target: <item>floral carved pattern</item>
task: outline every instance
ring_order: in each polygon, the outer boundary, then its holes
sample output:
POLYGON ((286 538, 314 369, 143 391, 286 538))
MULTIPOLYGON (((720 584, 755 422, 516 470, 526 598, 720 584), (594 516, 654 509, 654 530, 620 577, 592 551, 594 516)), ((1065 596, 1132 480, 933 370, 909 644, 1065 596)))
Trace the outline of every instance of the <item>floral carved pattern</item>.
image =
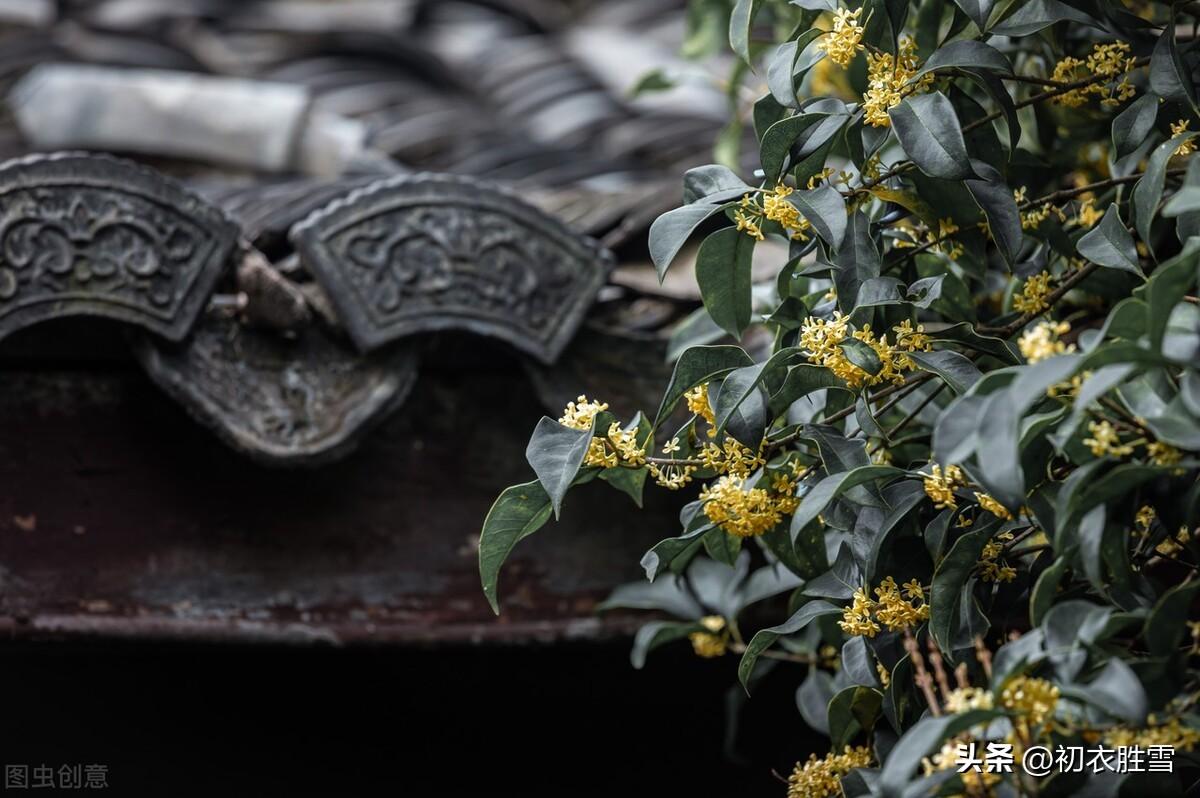
POLYGON ((187 334, 209 296, 236 240, 236 228, 218 212, 166 178, 126 162, 102 157, 62 155, 19 160, 0 167, 0 337, 45 319, 70 315, 96 315, 138 324, 175 341, 187 334))
POLYGON ((357 345, 366 350, 408 334, 445 329, 459 329, 499 338, 546 362, 553 362, 571 337, 610 269, 609 257, 589 239, 572 233, 554 220, 495 187, 481 187, 458 178, 421 176, 389 179, 353 193, 309 217, 293 230, 293 239, 305 262, 320 277, 357 345))

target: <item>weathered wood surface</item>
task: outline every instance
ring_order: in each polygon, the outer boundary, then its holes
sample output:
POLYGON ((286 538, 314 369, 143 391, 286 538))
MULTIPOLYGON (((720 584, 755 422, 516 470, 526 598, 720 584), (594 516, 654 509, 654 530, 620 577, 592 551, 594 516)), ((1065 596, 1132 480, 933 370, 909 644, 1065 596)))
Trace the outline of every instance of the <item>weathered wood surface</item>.
POLYGON ((629 631, 629 620, 599 618, 593 608, 614 584, 638 578, 639 553, 677 528, 677 498, 648 489, 647 512, 636 514, 630 500, 598 483, 571 494, 562 520, 522 543, 501 578, 504 615, 494 619, 479 589, 475 543, 480 524, 497 492, 532 475, 522 456, 529 431, 543 410, 514 356, 477 338, 443 337, 428 342, 421 374, 408 402, 348 459, 327 467, 291 470, 265 469, 226 447, 154 386, 128 356, 117 325, 77 320, 38 326, 0 344, 0 628, 16 637, 115 637, 353 643, 519 642, 601 637, 629 631))

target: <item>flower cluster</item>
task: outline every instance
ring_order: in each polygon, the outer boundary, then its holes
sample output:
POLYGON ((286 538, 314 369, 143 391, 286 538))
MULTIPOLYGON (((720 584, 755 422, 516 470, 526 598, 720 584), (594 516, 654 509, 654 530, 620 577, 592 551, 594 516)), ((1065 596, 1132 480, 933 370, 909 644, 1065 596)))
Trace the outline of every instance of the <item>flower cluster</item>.
MULTIPOLYGON (((1175 156, 1186 156, 1191 154, 1196 151, 1195 139, 1188 139, 1180 144, 1176 149, 1174 153, 1175 156)), ((1170 129, 1173 137, 1178 136, 1187 132, 1191 121, 1182 119, 1170 125, 1170 129)))
POLYGON ((1047 680, 1022 675, 1013 679, 1006 684, 1000 695, 1000 705, 1005 709, 1018 714, 1022 722, 1029 724, 1026 728, 1039 726, 1052 716, 1056 708, 1060 693, 1059 688, 1047 680))
MULTIPOLYGON (((944 743, 941 749, 931 757, 922 758, 922 767, 924 774, 928 776, 940 771, 957 770, 960 765, 960 751, 965 749, 960 747, 969 745, 973 740, 969 737, 964 736, 950 739, 944 743)), ((982 796, 991 794, 990 788, 1001 781, 1001 775, 985 770, 976 771, 968 768, 958 776, 969 796, 982 796)))
POLYGON ((705 515, 729 534, 742 538, 760 535, 777 526, 784 517, 793 513, 800 504, 795 494, 796 485, 785 478, 781 481, 776 481, 769 490, 761 487, 747 488, 745 477, 726 474, 704 488, 699 495, 705 515))
POLYGON ((888 111, 900 103, 906 96, 923 91, 931 85, 934 78, 933 74, 926 74, 913 82, 921 64, 916 57, 916 43, 912 38, 904 37, 899 42, 897 55, 885 52, 868 54, 868 88, 863 97, 864 120, 872 126, 887 127, 891 124, 888 111))
POLYGON ((727 626, 725 619, 718 615, 704 616, 698 623, 704 630, 690 633, 688 637, 692 645, 695 654, 703 658, 714 658, 722 656, 726 653, 729 637, 727 626))
POLYGON ((1136 92, 1128 77, 1135 65, 1135 60, 1130 54, 1129 44, 1122 42, 1096 44, 1085 60, 1072 57, 1065 57, 1057 63, 1052 75, 1053 80, 1062 83, 1071 83, 1088 78, 1100 78, 1091 84, 1073 89, 1054 98, 1053 102, 1066 107, 1078 107, 1087 103, 1090 95, 1100 95, 1102 105, 1109 108, 1130 99, 1136 92))
POLYGON ((1013 297, 1013 308, 1021 313, 1038 313, 1047 307, 1046 298, 1051 291, 1051 275, 1045 271, 1027 278, 1020 294, 1013 297))
POLYGON ((864 589, 859 589, 854 592, 851 605, 845 608, 839 626, 846 634, 858 636, 873 637, 885 626, 891 631, 900 631, 912 628, 929 617, 929 608, 922 586, 914 579, 898 587, 893 577, 889 576, 874 590, 877 600, 872 600, 864 589))
POLYGON ((744 232, 761 242, 765 237, 762 227, 763 220, 771 221, 780 225, 791 239, 801 241, 809 240, 807 233, 811 227, 810 223, 788 199, 795 189, 784 184, 778 184, 773 191, 764 191, 760 202, 756 196, 744 195, 734 217, 738 231, 744 232))
POLYGON ((1134 448, 1133 444, 1122 444, 1116 430, 1110 422, 1106 420, 1089 422, 1088 429, 1092 436, 1084 439, 1083 443, 1088 446, 1094 456, 1099 457, 1109 456, 1118 457, 1125 457, 1133 454, 1134 448))
POLYGON ((981 508, 995 516, 1003 520, 1013 520, 1011 512, 993 497, 986 493, 975 492, 974 495, 981 508))
POLYGON ((1068 345, 1059 339, 1070 331, 1071 327, 1066 321, 1059 322, 1041 322, 1025 331, 1018 341, 1018 346, 1021 353, 1031 365, 1054 356, 1074 351, 1074 345, 1068 345))
POLYGON ((961 256, 964 250, 963 245, 951 239, 953 235, 961 230, 951 217, 938 219, 938 229, 936 233, 923 225, 918 225, 915 230, 905 229, 912 239, 898 238, 894 239, 894 246, 898 248, 910 248, 915 247, 920 243, 931 251, 945 255, 950 260, 955 261, 961 256))
POLYGON ((788 798, 831 798, 842 795, 840 779, 856 768, 870 766, 873 758, 870 749, 864 746, 852 748, 847 746, 841 754, 830 754, 823 758, 819 758, 813 753, 805 763, 797 763, 793 772, 789 778, 788 798))
POLYGON ((984 546, 977 566, 984 581, 1003 582, 1011 582, 1016 578, 1017 572, 1012 566, 1000 564, 1000 558, 1004 550, 1004 544, 1012 540, 1015 536, 1010 532, 1003 532, 998 534, 984 546))
POLYGON ((924 476, 923 484, 926 495, 933 500, 936 509, 957 508, 957 504, 954 490, 967 484, 967 480, 961 468, 955 465, 949 465, 943 470, 940 465, 932 463, 929 474, 924 476))
POLYGON ((900 383, 904 380, 903 372, 916 366, 906 354, 916 351, 928 351, 931 347, 930 339, 919 325, 915 330, 908 321, 893 328, 897 344, 891 345, 886 334, 878 339, 868 324, 851 333, 848 318, 836 311, 831 319, 822 319, 809 316, 802 324, 799 345, 808 351, 809 361, 829 369, 851 389, 887 382, 900 383), (880 370, 873 375, 851 362, 840 345, 848 339, 858 340, 868 345, 875 353, 881 364, 880 370))
POLYGON ((765 463, 762 450, 756 451, 745 446, 728 435, 720 446, 715 443, 705 443, 698 456, 705 468, 717 474, 726 474, 742 478, 746 478, 765 463))
POLYGON ((968 686, 954 689, 944 697, 944 707, 947 712, 954 713, 960 713, 977 709, 992 709, 994 705, 994 699, 991 692, 982 688, 968 686))
POLYGON ((1138 729, 1123 725, 1113 727, 1104 732, 1104 743, 1112 748, 1139 746, 1145 748, 1152 746, 1169 746, 1175 748, 1177 752, 1194 750, 1200 742, 1200 731, 1182 724, 1177 716, 1164 723, 1156 724, 1152 715, 1148 727, 1138 729))
POLYGON ((827 37, 817 47, 826 53, 831 61, 844 68, 848 67, 857 53, 865 48, 861 41, 865 29, 858 23, 863 10, 861 7, 853 12, 843 9, 838 9, 834 17, 832 29, 827 37))

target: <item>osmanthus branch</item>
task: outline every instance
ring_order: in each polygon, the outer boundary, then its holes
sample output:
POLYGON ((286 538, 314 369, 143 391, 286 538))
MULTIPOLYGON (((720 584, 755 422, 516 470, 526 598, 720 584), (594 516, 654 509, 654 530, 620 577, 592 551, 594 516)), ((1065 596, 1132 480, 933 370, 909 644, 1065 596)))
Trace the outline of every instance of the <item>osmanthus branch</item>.
MULTIPOLYGON (((800 664, 812 665, 817 664, 818 658, 811 655, 797 654, 772 650, 766 650, 759 653, 758 657, 800 664)), ((736 642, 732 642, 727 646, 727 651, 733 654, 739 655, 744 654, 747 649, 745 644, 736 642)))
POLYGON ((1089 262, 1071 274, 1055 289, 1044 298, 1044 307, 1036 312, 1032 311, 1023 314, 1008 324, 1002 327, 994 327, 982 326, 976 329, 978 334, 1005 338, 1009 338, 1029 323, 1051 309, 1073 288, 1093 273, 1099 268, 1098 264, 1089 262))

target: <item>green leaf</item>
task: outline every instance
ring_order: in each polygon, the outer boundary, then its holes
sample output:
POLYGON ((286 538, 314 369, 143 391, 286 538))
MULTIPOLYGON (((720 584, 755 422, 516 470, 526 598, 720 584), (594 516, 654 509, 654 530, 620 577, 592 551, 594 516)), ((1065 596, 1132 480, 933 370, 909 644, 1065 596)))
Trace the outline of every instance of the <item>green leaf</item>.
POLYGON ((1188 213, 1200 211, 1200 186, 1183 186, 1165 205, 1162 212, 1164 217, 1173 218, 1188 213))
POLYGON ((970 710, 965 712, 937 717, 925 717, 919 721, 901 737, 888 754, 880 775, 879 784, 882 798, 902 798, 907 795, 906 790, 922 759, 936 751, 944 741, 974 726, 984 724, 1004 713, 992 710, 970 710))
POLYGON ((1150 157, 1145 173, 1135 186, 1132 193, 1132 200, 1135 210, 1136 231, 1143 242, 1150 242, 1150 228, 1164 188, 1168 162, 1174 154, 1179 145, 1197 135, 1195 132, 1181 134, 1158 146, 1150 157))
POLYGON ((642 508, 644 488, 648 473, 646 468, 633 468, 621 467, 601 470, 598 477, 630 497, 638 508, 642 508))
POLYGON ((1148 708, 1148 701, 1144 688, 1132 668, 1118 657, 1110 658, 1098 677, 1086 685, 1064 685, 1060 688, 1063 695, 1081 699, 1110 715, 1137 727, 1145 725, 1148 708))
POLYGON ((933 578, 930 597, 930 632, 945 654, 952 655, 954 627, 959 618, 962 589, 978 563, 982 550, 994 531, 993 527, 968 533, 959 538, 936 568, 933 578))
POLYGON ((1007 58, 992 46, 976 40, 959 40, 948 44, 936 50, 909 82, 915 82, 922 75, 940 70, 969 67, 975 70, 985 70, 1002 73, 1006 75, 1012 74, 1012 67, 1007 58))
POLYGON ((862 586, 862 574, 855 561, 849 546, 843 543, 838 552, 834 565, 830 570, 804 584, 804 594, 812 597, 839 600, 848 600, 852 598, 854 591, 862 586))
POLYGON ((946 350, 928 352, 913 352, 909 354, 910 359, 922 369, 936 374, 944 380, 956 394, 965 394, 983 375, 972 361, 957 352, 946 350))
POLYGON ((807 424, 801 429, 800 436, 812 441, 816 446, 823 465, 829 474, 836 474, 849 471, 870 464, 870 458, 866 451, 865 441, 860 438, 848 439, 835 427, 819 424, 807 424))
POLYGON ((755 243, 754 238, 731 227, 714 232, 705 239, 699 250, 696 263, 696 278, 704 305, 715 323, 734 337, 739 338, 750 322, 752 313, 752 260, 755 243))
POLYGON ((677 86, 676 80, 662 69, 653 69, 642 76, 629 91, 630 98, 637 98, 655 92, 670 90, 677 86))
POLYGON ((1168 657, 1174 655, 1184 639, 1186 627, 1181 621, 1189 616, 1189 611, 1196 594, 1200 589, 1200 580, 1194 580, 1177 585, 1168 590, 1155 605, 1147 619, 1143 631, 1143 636, 1152 655, 1158 657, 1168 657))
POLYGON ((994 5, 994 0, 955 0, 955 2, 962 10, 977 26, 981 32, 987 32, 987 23, 994 5))
POLYGON ((550 498, 538 482, 534 481, 510 487, 504 490, 493 505, 485 519, 479 542, 479 564, 483 591, 493 611, 498 615, 497 583, 501 567, 517 543, 543 526, 550 517, 552 510, 550 498))
MULTIPOLYGON (((845 238, 836 258, 834 277, 839 308, 846 314, 874 298, 860 295, 862 285, 885 279, 879 277, 882 267, 880 255, 870 228, 870 221, 862 211, 857 211, 849 217, 845 238)), ((886 285, 894 287, 901 283, 893 278, 886 278, 886 285)), ((895 291, 897 300, 900 292, 895 291)))
POLYGON ((889 111, 895 132, 907 156, 928 176, 948 180, 960 180, 975 177, 970 166, 961 127, 953 107, 948 98, 939 92, 908 97, 889 111))
POLYGON ((814 58, 805 57, 801 58, 814 40, 824 34, 820 29, 812 28, 804 33, 797 39, 786 42, 779 47, 769 65, 767 75, 768 89, 777 101, 784 106, 795 106, 797 101, 796 92, 796 81, 825 55, 817 50, 814 58))
POLYGON ((685 580, 678 576, 670 576, 652 581, 640 581, 621 585, 614 589, 608 598, 597 606, 597 611, 607 611, 615 609, 659 610, 685 620, 697 620, 707 613, 705 609, 693 596, 685 580))
POLYGON ((1030 596, 1029 609, 1031 627, 1038 627, 1053 604, 1058 588, 1067 569, 1068 562, 1064 557, 1059 557, 1039 575, 1030 596))
POLYGON ((993 32, 1005 36, 1020 37, 1035 33, 1060 21, 1069 21, 1084 25, 1096 27, 1096 23, 1089 16, 1058 0, 1030 0, 1023 5, 993 28, 993 32))
POLYGON ((682 639, 695 632, 703 631, 703 627, 696 623, 684 623, 661 621, 647 623, 640 627, 635 635, 630 657, 632 666, 636 669, 642 669, 649 653, 653 650, 665 644, 682 639))
POLYGON ((658 429, 675 408, 686 392, 699 385, 721 377, 738 368, 753 365, 753 360, 744 350, 736 346, 704 346, 690 348, 683 353, 677 362, 653 425, 654 429, 658 429))
POLYGON ((1016 264, 1024 239, 1021 218, 1012 190, 994 168, 980 161, 974 161, 973 165, 976 172, 986 179, 964 181, 964 185, 985 216, 994 241, 1000 254, 1011 269, 1016 264))
POLYGON ((726 205, 692 204, 675 209, 658 217, 651 226, 649 234, 649 247, 651 258, 655 265, 660 283, 665 277, 667 270, 691 235, 704 223, 725 209, 726 205))
POLYGON ((574 481, 581 467, 592 437, 592 430, 577 430, 567 427, 548 417, 544 416, 537 424, 526 450, 526 457, 551 501, 555 517, 559 517, 562 500, 574 481))
POLYGON ((738 677, 743 686, 747 689, 748 680, 759 658, 779 637, 799 632, 812 621, 820 617, 842 614, 843 609, 829 602, 819 600, 808 602, 801 607, 783 624, 761 630, 755 634, 747 646, 738 666, 738 677))
POLYGON ((922 278, 912 283, 908 288, 906 294, 909 301, 916 307, 922 309, 927 309, 937 300, 941 297, 943 287, 947 274, 939 274, 934 276, 922 278))
POLYGON ((834 114, 813 112, 786 117, 771 125, 763 135, 760 147, 760 160, 766 177, 773 182, 778 181, 788 157, 799 142, 795 155, 800 158, 814 153, 835 137, 849 118, 847 114, 834 114))
POLYGON ((742 444, 756 451, 762 442, 767 422, 767 399, 765 391, 760 384, 765 366, 760 365, 739 369, 729 374, 722 383, 719 392, 710 395, 719 431, 726 431, 742 444))
POLYGON ((827 185, 813 190, 793 192, 787 199, 810 223, 813 229, 827 245, 836 250, 841 247, 846 231, 848 220, 844 200, 838 191, 827 185))
POLYGON ((643 555, 640 562, 648 580, 654 581, 664 569, 681 570, 681 565, 689 562, 701 548, 703 536, 714 528, 711 523, 704 523, 705 519, 697 518, 692 526, 683 535, 662 540, 643 555))
POLYGON ((1138 260, 1135 243, 1122 221, 1116 203, 1111 203, 1102 220, 1097 226, 1080 238, 1077 244, 1078 252, 1090 261, 1109 268, 1119 269, 1143 276, 1138 260))
POLYGON ((1154 351, 1160 350, 1172 310, 1185 296, 1188 288, 1197 280, 1197 270, 1200 265, 1200 241, 1191 239, 1183 252, 1158 267, 1146 283, 1144 296, 1148 307, 1148 321, 1147 334, 1154 351))
POLYGON ((1112 139, 1117 159, 1121 159, 1137 150, 1146 140, 1153 129, 1158 114, 1159 100, 1154 94, 1144 94, 1124 109, 1114 120, 1112 126, 1112 139))
POLYGON ((873 376, 878 374, 883 369, 883 364, 877 352, 870 346, 864 342, 857 339, 849 338, 838 344, 849 361, 863 371, 873 376))
POLYGON ((702 201, 724 203, 737 199, 754 189, 744 182, 728 167, 717 164, 711 164, 690 169, 684 174, 684 203, 691 204, 702 201))
POLYGON ((755 393, 762 394, 764 382, 770 381, 793 361, 804 356, 800 351, 792 346, 778 351, 765 362, 736 370, 727 376, 716 399, 714 413, 718 435, 726 429, 734 413, 755 393))
POLYGON ((838 692, 830 701, 828 711, 830 736, 832 750, 842 750, 852 740, 861 733, 871 730, 874 726, 882 703, 882 692, 868 687, 854 686, 838 692))
POLYGON ((803 498, 800 507, 793 516, 790 527, 793 540, 797 538, 802 530, 815 520, 837 496, 854 487, 876 480, 903 475, 905 471, 889 466, 863 466, 848 472, 829 475, 816 484, 803 498))
POLYGON ((773 419, 783 415, 794 402, 816 391, 829 388, 844 389, 846 384, 825 367, 808 364, 801 364, 791 368, 778 392, 770 397, 769 414, 773 419))
POLYGON ((1159 37, 1151 56, 1149 80, 1151 90, 1154 94, 1167 100, 1189 104, 1194 108, 1196 102, 1195 87, 1189 70, 1184 64, 1180 55, 1176 38, 1173 20, 1159 37))
POLYGON ((748 65, 751 61, 750 46, 751 32, 754 20, 761 6, 761 0, 737 0, 730 17, 729 39, 732 51, 748 65))
POLYGON ((825 735, 830 734, 828 707, 835 694, 832 677, 827 673, 814 667, 808 669, 808 674, 797 693, 797 704, 803 720, 811 728, 825 735))

